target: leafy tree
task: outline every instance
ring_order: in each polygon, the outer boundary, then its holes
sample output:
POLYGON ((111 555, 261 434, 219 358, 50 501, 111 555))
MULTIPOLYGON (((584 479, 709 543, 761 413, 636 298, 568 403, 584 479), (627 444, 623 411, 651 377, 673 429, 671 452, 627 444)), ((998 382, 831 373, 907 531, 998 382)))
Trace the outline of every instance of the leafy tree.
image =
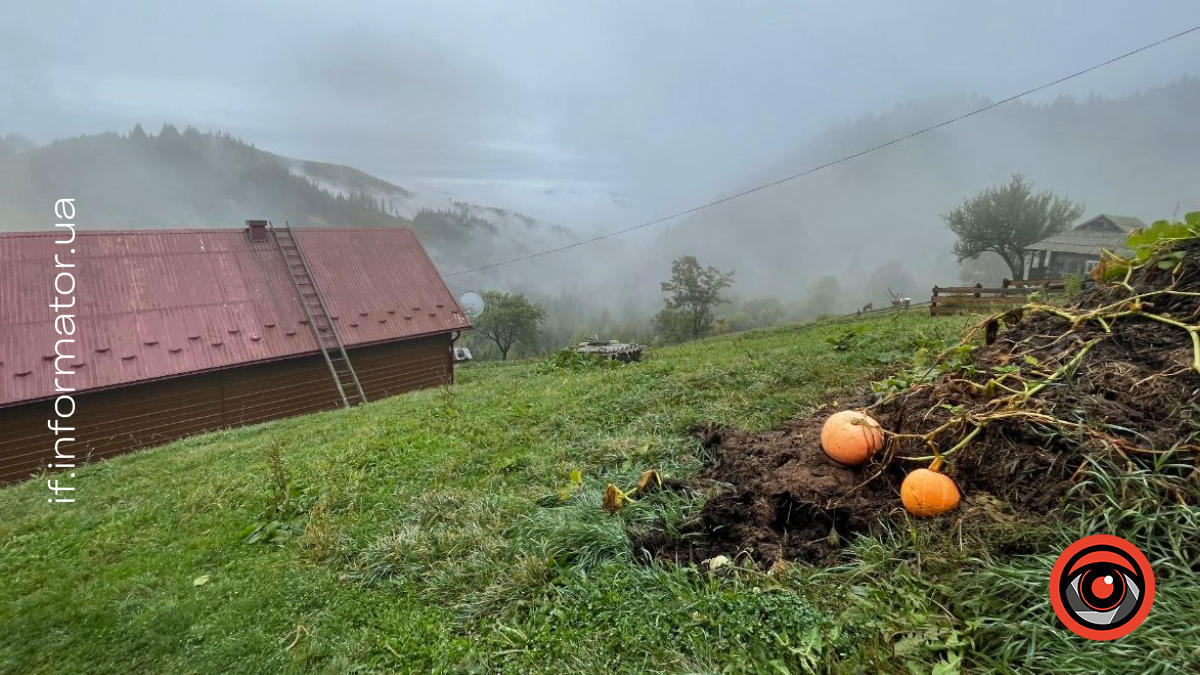
POLYGON ((948 227, 959 238, 953 249, 960 262, 977 257, 984 252, 994 252, 1002 258, 1016 279, 1021 279, 1025 276, 1023 253, 1026 246, 1063 230, 1082 215, 1085 207, 1047 191, 1035 194, 1030 183, 1017 173, 1008 184, 986 189, 976 196, 965 200, 963 204, 942 217, 948 227))
POLYGON ((488 291, 483 294, 485 302, 485 312, 473 322, 475 330, 484 337, 495 343, 501 354, 502 360, 506 360, 512 346, 519 342, 528 346, 536 346, 539 325, 544 321, 545 311, 540 305, 533 303, 523 294, 512 294, 496 291, 488 291))
POLYGON ((23 136, 13 133, 9 133, 0 137, 0 156, 7 154, 25 151, 35 148, 36 144, 23 136))
POLYGON ((652 322, 655 335, 660 340, 669 343, 682 341, 688 338, 690 334, 690 330, 687 319, 682 312, 663 307, 653 318, 652 322))
POLYGON ((773 327, 783 321, 786 311, 784 304, 776 298, 767 296, 748 300, 731 299, 730 305, 714 323, 714 332, 737 332, 759 328, 773 327))
POLYGON ((659 333, 669 339, 689 338, 697 339, 712 329, 714 321, 713 306, 726 301, 720 295, 722 290, 731 286, 733 281, 733 272, 722 272, 713 267, 702 268, 695 257, 684 255, 672 261, 672 280, 661 283, 662 291, 668 296, 664 298, 664 309, 655 317, 655 326, 659 333))
POLYGON ((764 297, 745 302, 742 306, 742 311, 748 315, 755 327, 768 327, 776 325, 781 321, 785 310, 782 302, 773 297, 764 297))
POLYGON ((832 314, 839 305, 842 295, 839 282, 835 277, 827 275, 820 278, 808 288, 803 302, 804 314, 809 318, 818 318, 832 314))

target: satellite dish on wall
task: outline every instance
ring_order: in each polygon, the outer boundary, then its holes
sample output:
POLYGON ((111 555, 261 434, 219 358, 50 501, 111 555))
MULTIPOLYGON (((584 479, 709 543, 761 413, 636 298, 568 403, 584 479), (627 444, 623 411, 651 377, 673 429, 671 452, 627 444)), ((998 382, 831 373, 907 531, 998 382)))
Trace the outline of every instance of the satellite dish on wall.
POLYGON ((462 294, 459 299, 459 305, 468 316, 472 318, 476 318, 481 315, 485 308, 485 302, 483 298, 480 294, 473 291, 469 291, 462 294))

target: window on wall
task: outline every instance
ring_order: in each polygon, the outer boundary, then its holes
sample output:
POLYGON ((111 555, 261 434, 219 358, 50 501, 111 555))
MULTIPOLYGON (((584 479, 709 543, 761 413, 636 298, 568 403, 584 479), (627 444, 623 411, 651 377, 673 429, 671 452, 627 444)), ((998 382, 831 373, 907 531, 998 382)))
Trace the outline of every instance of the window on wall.
POLYGON ((1085 266, 1085 272, 1089 274, 1098 266, 1100 260, 1087 260, 1085 266))

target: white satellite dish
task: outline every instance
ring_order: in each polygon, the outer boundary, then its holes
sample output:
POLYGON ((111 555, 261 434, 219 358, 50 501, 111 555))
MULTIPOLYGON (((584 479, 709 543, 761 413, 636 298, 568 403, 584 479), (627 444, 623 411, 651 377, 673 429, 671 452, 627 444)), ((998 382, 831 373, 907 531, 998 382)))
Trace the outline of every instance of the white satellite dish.
POLYGON ((459 299, 459 305, 469 317, 475 318, 481 315, 484 310, 486 305, 484 299, 480 294, 473 291, 469 291, 462 294, 459 299))

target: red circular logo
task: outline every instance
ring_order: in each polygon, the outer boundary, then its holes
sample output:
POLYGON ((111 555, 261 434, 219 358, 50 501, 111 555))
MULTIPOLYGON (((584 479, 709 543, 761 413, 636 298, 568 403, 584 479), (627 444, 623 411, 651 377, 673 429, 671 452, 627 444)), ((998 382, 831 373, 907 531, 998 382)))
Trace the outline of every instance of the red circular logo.
POLYGON ((1131 543, 1119 537, 1108 535, 1093 535, 1074 542, 1058 558, 1053 567, 1049 586, 1050 596, 1056 615, 1071 631, 1087 639, 1102 641, 1117 639, 1131 632, 1141 624, 1150 611, 1154 596, 1154 578, 1146 556, 1131 543))

